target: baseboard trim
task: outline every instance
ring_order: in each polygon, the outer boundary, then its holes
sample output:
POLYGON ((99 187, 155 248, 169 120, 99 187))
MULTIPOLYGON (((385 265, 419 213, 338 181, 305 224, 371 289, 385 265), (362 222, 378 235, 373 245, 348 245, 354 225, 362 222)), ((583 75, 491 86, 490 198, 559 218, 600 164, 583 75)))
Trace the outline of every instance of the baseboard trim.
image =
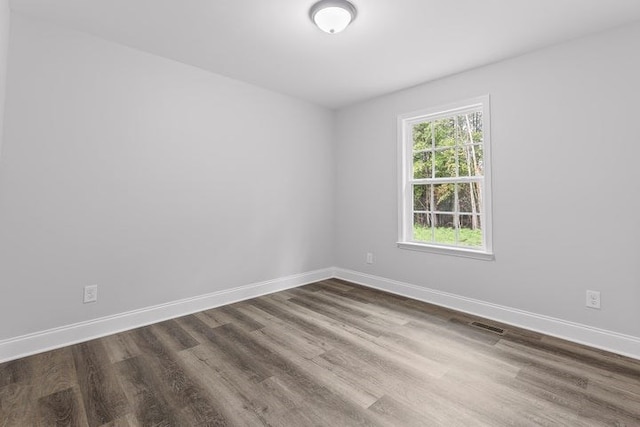
POLYGON ((640 337, 636 337, 491 303, 351 270, 339 268, 327 268, 247 285, 113 315, 25 335, 0 341, 0 363, 74 344, 201 311, 335 277, 365 286, 445 307, 519 327, 640 360, 640 337))
POLYGON ((640 337, 631 336, 618 333, 560 319, 512 308, 410 284, 346 269, 336 268, 334 271, 335 277, 365 286, 430 303, 515 326, 607 351, 640 360, 640 337))
POLYGON ((202 295, 144 308, 47 330, 0 341, 0 363, 113 334, 124 331, 232 303, 300 286, 333 277, 334 268, 328 268, 284 277, 202 295))

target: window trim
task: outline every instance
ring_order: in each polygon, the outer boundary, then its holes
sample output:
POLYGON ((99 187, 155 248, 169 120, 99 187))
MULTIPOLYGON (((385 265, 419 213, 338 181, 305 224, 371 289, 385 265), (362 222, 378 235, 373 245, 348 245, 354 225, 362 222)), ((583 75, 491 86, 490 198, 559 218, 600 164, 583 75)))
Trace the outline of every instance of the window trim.
POLYGON ((397 115, 398 160, 398 239, 397 246, 402 249, 465 257, 486 260, 494 260, 492 224, 492 179, 490 96, 485 95, 445 105, 397 115), (484 248, 478 249, 432 243, 414 241, 411 237, 413 233, 412 228, 413 199, 412 184, 414 180, 412 176, 413 148, 412 140, 407 141, 407 135, 413 125, 428 120, 435 120, 471 110, 477 110, 479 106, 482 110, 483 120, 483 149, 484 173, 482 189, 483 199, 483 211, 480 216, 483 221, 483 236, 484 248))

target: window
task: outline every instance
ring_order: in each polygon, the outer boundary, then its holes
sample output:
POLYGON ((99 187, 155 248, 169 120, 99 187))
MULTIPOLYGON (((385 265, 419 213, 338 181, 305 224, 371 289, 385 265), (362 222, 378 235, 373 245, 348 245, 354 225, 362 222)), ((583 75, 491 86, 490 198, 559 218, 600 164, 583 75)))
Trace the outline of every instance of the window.
POLYGON ((493 259, 491 232, 490 133, 489 97, 485 96, 440 108, 401 115, 398 119, 400 177, 399 204, 399 247, 404 248, 486 259, 493 259))

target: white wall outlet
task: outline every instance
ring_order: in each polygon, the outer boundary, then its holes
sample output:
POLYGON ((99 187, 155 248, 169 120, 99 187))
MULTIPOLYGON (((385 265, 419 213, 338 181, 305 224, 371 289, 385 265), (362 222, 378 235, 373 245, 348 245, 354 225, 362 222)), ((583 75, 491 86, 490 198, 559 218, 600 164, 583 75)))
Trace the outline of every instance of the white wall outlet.
POLYGON ((366 263, 369 264, 373 264, 374 262, 374 257, 373 253, 369 252, 366 255, 366 263))
POLYGON ((595 291, 587 290, 586 293, 586 306, 590 308, 600 309, 601 307, 600 291, 595 291))
POLYGON ((98 285, 89 285, 84 287, 84 303, 87 303, 96 302, 98 297, 98 285))

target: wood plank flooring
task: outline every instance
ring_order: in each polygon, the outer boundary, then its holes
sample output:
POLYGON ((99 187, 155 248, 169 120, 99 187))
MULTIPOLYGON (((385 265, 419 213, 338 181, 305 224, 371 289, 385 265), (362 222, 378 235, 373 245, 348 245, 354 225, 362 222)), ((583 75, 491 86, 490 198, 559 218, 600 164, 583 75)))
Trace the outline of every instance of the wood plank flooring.
POLYGON ((14 361, 0 364, 0 426, 408 426, 602 426, 640 426, 640 362, 446 309, 337 280, 328 280, 14 361), (468 325, 475 320, 505 329, 503 336, 468 325))

